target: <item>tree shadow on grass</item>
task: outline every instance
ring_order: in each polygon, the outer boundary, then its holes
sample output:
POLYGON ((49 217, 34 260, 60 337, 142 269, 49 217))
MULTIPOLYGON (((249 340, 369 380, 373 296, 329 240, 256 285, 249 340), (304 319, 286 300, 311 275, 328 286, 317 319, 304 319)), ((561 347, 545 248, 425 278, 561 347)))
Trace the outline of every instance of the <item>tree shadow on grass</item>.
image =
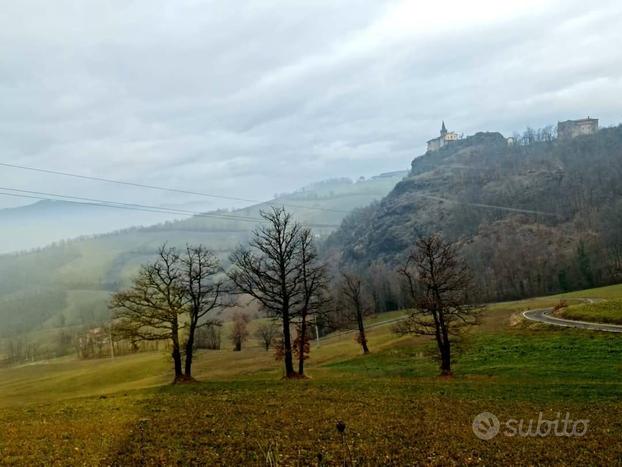
MULTIPOLYGON (((317 383, 312 380, 282 380, 271 376, 267 379, 254 378, 230 381, 200 383, 189 385, 161 387, 152 396, 142 401, 139 413, 123 438, 107 456, 104 463, 108 465, 316 465, 343 465, 346 456, 359 455, 357 449, 350 453, 344 448, 343 437, 335 428, 337 420, 344 419, 353 430, 363 427, 375 440, 370 446, 384 441, 385 435, 369 423, 369 406, 378 394, 377 390, 361 392, 361 388, 334 381, 317 383)), ((382 410, 377 409, 372 417, 379 417, 382 410)), ((389 411, 400 411, 398 406, 389 411)))
POLYGON ((276 448, 273 439, 280 437, 280 430, 257 423, 270 416, 268 411, 278 406, 278 399, 275 388, 279 381, 233 382, 196 382, 192 384, 179 384, 164 386, 153 392, 152 396, 140 401, 140 408, 133 424, 129 426, 124 437, 106 457, 103 463, 115 466, 138 465, 217 465, 225 463, 234 465, 263 464, 262 459, 274 457, 276 448), (259 410, 253 401, 258 391, 262 392, 262 402, 265 397, 272 400, 259 410))

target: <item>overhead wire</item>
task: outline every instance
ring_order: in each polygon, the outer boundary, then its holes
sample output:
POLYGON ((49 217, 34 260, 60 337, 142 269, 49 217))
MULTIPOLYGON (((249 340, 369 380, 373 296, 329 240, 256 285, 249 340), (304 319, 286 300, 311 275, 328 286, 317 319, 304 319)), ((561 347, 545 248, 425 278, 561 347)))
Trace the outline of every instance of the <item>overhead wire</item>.
MULTIPOLYGON (((282 203, 245 198, 205 193, 201 192, 119 180, 85 175, 61 171, 14 164, 4 162, 0 162, 0 166, 49 174, 129 186, 148 189, 222 199, 258 203, 270 206, 279 206, 349 214, 351 211, 311 206, 306 206, 287 203, 282 203)), ((0 189, 6 189, 14 191, 21 191, 26 193, 39 194, 83 201, 97 205, 104 205, 109 206, 115 205, 128 207, 133 206, 137 209, 145 211, 190 215, 204 217, 233 218, 240 220, 247 218, 249 222, 259 222, 263 219, 240 215, 230 215, 200 212, 174 208, 165 208, 157 206, 150 206, 132 203, 119 203, 114 201, 98 200, 87 198, 38 192, 0 187, 0 189)), ((421 193, 414 196, 422 198, 485 209, 503 210, 510 212, 548 216, 558 216, 558 214, 534 210, 456 200, 421 193)), ((329 224, 319 224, 325 227, 334 227, 329 224)))
MULTIPOLYGON (((264 219, 258 217, 231 215, 220 213, 207 213, 182 209, 170 208, 133 203, 129 203, 75 196, 66 195, 30 190, 19 189, 8 187, 0 186, 0 190, 4 190, 1 195, 34 199, 56 201, 61 200, 75 202, 83 205, 114 208, 139 211, 172 214, 177 214, 196 217, 211 218, 234 221, 249 222, 255 224, 265 222, 264 219)), ((322 224, 316 223, 309 226, 321 228, 338 227, 336 224, 322 224)))
MULTIPOLYGON (((156 185, 146 184, 86 175, 22 165, 0 162, 0 166, 55 175, 115 184, 147 189, 206 197, 227 200, 266 204, 271 202, 254 199, 238 197, 194 191, 156 185)), ((304 209, 342 213, 347 213, 350 211, 313 206, 309 206, 287 203, 278 203, 276 204, 299 209, 304 209)))

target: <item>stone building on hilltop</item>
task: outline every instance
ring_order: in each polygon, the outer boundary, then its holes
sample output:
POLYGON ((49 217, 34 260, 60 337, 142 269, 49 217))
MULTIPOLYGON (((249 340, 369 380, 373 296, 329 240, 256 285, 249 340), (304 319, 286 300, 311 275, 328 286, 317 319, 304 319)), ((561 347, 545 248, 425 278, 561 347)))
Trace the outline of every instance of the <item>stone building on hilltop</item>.
POLYGON ((427 151, 430 152, 438 150, 445 145, 455 141, 459 139, 459 135, 455 132, 451 132, 447 131, 444 121, 443 121, 439 137, 432 139, 427 142, 427 151))
POLYGON ((561 140, 574 138, 578 136, 594 134, 598 132, 599 126, 599 121, 600 120, 588 117, 586 119, 570 120, 562 122, 558 122, 557 129, 558 138, 561 140))

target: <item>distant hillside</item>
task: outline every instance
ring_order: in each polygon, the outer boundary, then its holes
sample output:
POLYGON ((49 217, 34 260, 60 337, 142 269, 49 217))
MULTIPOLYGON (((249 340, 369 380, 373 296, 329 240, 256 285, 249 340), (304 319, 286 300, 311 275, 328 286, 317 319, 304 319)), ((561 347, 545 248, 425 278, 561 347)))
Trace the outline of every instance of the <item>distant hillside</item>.
POLYGON ((260 210, 271 205, 285 205, 299 219, 312 225, 319 236, 326 236, 338 226, 345 215, 355 208, 364 206, 386 195, 407 172, 403 171, 356 182, 346 179, 330 180, 309 186, 294 193, 282 196, 270 202, 231 212, 216 212, 214 217, 193 217, 143 228, 132 228, 109 234, 61 242, 35 251, 0 256, 0 338, 35 330, 69 326, 91 325, 108 318, 107 302, 111 291, 115 290, 128 280, 142 262, 148 261, 163 242, 182 246, 187 242, 203 244, 216 251, 225 260, 232 248, 246 241, 260 210))
POLYGON ((150 225, 162 221, 167 218, 174 219, 180 215, 136 211, 122 210, 110 207, 91 205, 84 203, 61 201, 43 200, 32 204, 13 208, 0 209, 0 254, 31 249, 44 246, 60 240, 87 235, 100 234, 137 225, 150 225))
POLYGON ((527 145, 509 145, 499 133, 480 133, 414 159, 410 173, 382 201, 353 213, 327 241, 327 250, 343 263, 364 266, 380 260, 389 265, 399 262, 414 243, 418 234, 440 233, 449 240, 458 243, 474 269, 481 294, 490 299, 509 298, 541 294, 607 283, 621 278, 622 270, 622 126, 600 130, 598 134, 567 140, 537 141, 527 145))

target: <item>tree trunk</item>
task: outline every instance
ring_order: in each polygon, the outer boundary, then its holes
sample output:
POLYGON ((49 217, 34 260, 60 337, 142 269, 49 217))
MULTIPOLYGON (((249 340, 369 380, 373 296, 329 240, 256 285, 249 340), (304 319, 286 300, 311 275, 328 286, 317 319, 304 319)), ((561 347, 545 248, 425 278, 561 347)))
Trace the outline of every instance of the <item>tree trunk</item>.
POLYGON ((291 340, 290 327, 289 310, 284 310, 283 315, 283 350, 284 354, 285 376, 288 378, 294 377, 296 374, 293 366, 293 362, 291 340))
POLYGON ((176 323, 172 325, 171 334, 173 348, 172 351, 172 356, 174 363, 175 382, 183 378, 182 367, 182 362, 179 341, 178 331, 178 327, 176 323))
POLYGON ((182 370, 182 364, 181 355, 178 343, 173 343, 172 357, 174 362, 175 381, 182 379, 183 375, 182 370))
POLYGON ((364 354, 368 354, 369 350, 367 344, 366 336, 364 327, 364 323, 361 309, 357 309, 357 321, 359 332, 359 337, 360 341, 364 354))
POLYGON ((441 326, 441 342, 442 346, 441 359, 441 375, 446 376, 451 376, 451 344, 446 324, 444 319, 444 315, 440 313, 439 318, 439 322, 441 326))
POLYGON ((437 325, 436 331, 435 335, 439 352, 441 359, 441 376, 447 376, 451 375, 451 361, 450 342, 449 340, 438 324, 437 325))
POLYGON ((234 351, 241 351, 242 347, 242 343, 240 338, 236 339, 235 344, 234 351))
POLYGON ((451 359, 450 342, 448 341, 443 344, 443 348, 441 352, 441 376, 451 376, 451 359))
POLYGON ((186 344, 185 363, 185 370, 184 368, 185 377, 189 379, 192 377, 192 373, 191 369, 193 357, 194 345, 194 340, 196 328, 196 324, 192 323, 190 324, 188 339, 186 344))
POLYGON ((304 313, 301 320, 300 334, 299 339, 299 367, 298 372, 300 376, 304 376, 304 363, 305 355, 306 333, 307 329, 306 328, 306 316, 304 313))

